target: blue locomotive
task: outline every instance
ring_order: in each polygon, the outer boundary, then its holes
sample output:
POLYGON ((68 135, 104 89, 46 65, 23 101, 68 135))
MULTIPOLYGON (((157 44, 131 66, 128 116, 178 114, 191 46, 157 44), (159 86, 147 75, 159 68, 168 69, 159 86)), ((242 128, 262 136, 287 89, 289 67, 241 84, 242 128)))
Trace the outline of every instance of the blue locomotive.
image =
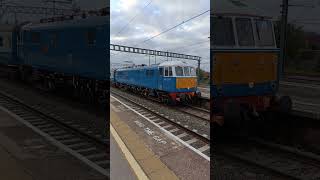
POLYGON ((275 34, 272 19, 266 17, 249 14, 221 13, 214 12, 211 18, 211 33, 214 38, 211 50, 212 60, 211 77, 212 75, 211 84, 211 110, 213 113, 213 121, 221 126, 225 124, 229 124, 239 130, 246 129, 246 121, 250 120, 263 119, 262 115, 272 111, 284 113, 288 113, 292 108, 292 103, 290 97, 284 96, 279 98, 277 95, 281 70, 279 67, 279 60, 278 56, 279 50, 276 45, 275 34))
POLYGON ((197 82, 196 69, 193 67, 181 61, 165 61, 165 62, 155 65, 148 66, 144 65, 118 69, 113 72, 113 80, 116 87, 128 89, 142 94, 146 96, 153 96, 159 98, 160 101, 168 103, 185 102, 189 102, 193 100, 200 95, 197 91, 197 82))
POLYGON ((109 83, 108 79, 109 75, 109 65, 108 61, 109 55, 109 51, 107 47, 109 40, 109 26, 107 9, 95 12, 59 17, 55 17, 41 20, 35 23, 26 23, 15 27, 10 30, 0 30, 0 46, 1 44, 1 39, 5 39, 9 36, 11 43, 7 43, 7 51, 2 52, 0 63, 4 66, 8 67, 10 73, 18 74, 21 79, 34 82, 40 83, 48 90, 56 90, 59 86, 64 87, 69 86, 73 90, 75 95, 83 95, 92 97, 105 96, 109 83))

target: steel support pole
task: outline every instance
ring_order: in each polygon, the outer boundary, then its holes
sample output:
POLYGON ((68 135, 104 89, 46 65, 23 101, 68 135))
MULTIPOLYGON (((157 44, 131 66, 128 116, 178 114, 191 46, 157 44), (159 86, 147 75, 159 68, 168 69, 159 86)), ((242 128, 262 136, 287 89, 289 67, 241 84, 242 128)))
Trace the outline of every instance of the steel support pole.
POLYGON ((198 76, 197 74, 198 78, 198 84, 199 86, 200 76, 200 58, 198 61, 198 76))
POLYGON ((282 79, 284 75, 284 68, 286 60, 287 39, 287 29, 288 11, 288 0, 283 0, 282 5, 282 10, 281 15, 282 13, 281 22, 281 26, 280 43, 280 58, 279 62, 278 75, 279 79, 282 79))

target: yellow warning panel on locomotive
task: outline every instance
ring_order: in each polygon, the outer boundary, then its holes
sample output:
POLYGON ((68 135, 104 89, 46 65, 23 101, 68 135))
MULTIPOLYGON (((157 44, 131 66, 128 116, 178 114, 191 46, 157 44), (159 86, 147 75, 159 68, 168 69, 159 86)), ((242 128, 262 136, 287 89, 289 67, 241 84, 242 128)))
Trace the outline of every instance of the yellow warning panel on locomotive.
POLYGON ((234 83, 239 84, 251 82, 258 83, 276 80, 277 74, 277 54, 273 53, 262 53, 264 52, 256 53, 243 53, 245 52, 237 53, 232 53, 215 53, 215 64, 213 65, 214 73, 213 80, 215 84, 234 83))
POLYGON ((196 87, 197 83, 197 79, 195 77, 191 77, 179 78, 177 76, 176 81, 176 87, 177 89, 182 88, 192 88, 196 87))

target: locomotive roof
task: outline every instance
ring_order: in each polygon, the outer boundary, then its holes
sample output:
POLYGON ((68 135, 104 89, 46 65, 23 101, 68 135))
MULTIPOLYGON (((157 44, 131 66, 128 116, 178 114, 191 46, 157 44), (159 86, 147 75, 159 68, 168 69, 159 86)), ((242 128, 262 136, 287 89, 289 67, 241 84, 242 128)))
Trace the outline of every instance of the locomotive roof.
POLYGON ((184 62, 180 61, 166 61, 161 63, 160 62, 159 66, 183 66, 181 67, 187 66, 189 67, 192 66, 184 62))
POLYGON ((91 16, 91 17, 74 19, 61 21, 52 22, 40 23, 30 23, 22 27, 22 30, 38 30, 57 29, 67 28, 86 27, 94 27, 96 26, 107 25, 108 21, 107 17, 105 16, 91 16))
POLYGON ((193 67, 193 66, 181 61, 167 61, 160 63, 160 64, 148 66, 137 66, 122 68, 117 69, 117 71, 131 70, 138 69, 156 69, 160 66, 170 66, 170 67, 174 66, 189 67, 193 67))
POLYGON ((141 69, 156 69, 159 67, 156 65, 146 66, 142 66, 141 65, 137 66, 127 67, 116 69, 118 71, 132 70, 141 69))
POLYGON ((248 17, 259 18, 268 19, 272 19, 272 17, 259 15, 253 14, 237 13, 214 13, 213 16, 228 16, 243 17, 248 17))
POLYGON ((211 12, 214 16, 219 14, 222 15, 237 16, 241 16, 267 18, 272 18, 270 13, 260 8, 258 8, 251 3, 253 2, 238 1, 232 0, 229 0, 225 1, 213 1, 212 5, 211 3, 212 10, 211 12))

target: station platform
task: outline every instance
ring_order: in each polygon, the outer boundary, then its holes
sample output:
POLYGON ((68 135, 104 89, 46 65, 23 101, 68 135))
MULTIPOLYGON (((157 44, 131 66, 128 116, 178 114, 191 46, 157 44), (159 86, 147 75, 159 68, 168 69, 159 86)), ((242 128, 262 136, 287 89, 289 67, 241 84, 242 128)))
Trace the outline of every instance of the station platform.
POLYGON ((70 154, 54 145, 45 138, 34 131, 16 119, 4 108, 0 106, 0 179, 7 180, 23 180, 42 179, 49 180, 66 179, 89 180, 105 180, 106 177, 71 155, 70 154))
MULTIPOLYGON (((167 135, 159 129, 146 121, 144 119, 122 105, 111 97, 110 100, 110 112, 111 116, 110 120, 111 126, 110 132, 116 143, 111 142, 111 158, 112 158, 114 152, 112 151, 114 144, 121 151, 121 155, 116 154, 120 159, 124 157, 128 162, 123 162, 125 167, 127 163, 130 167, 130 170, 125 170, 121 173, 129 175, 133 173, 137 179, 163 180, 174 179, 201 179, 205 180, 210 178, 210 161, 205 160, 204 158, 193 152, 182 144, 167 135)), ((110 165, 111 172, 110 177, 113 178, 117 173, 113 174, 118 168, 122 169, 124 167, 119 163, 112 163, 116 160, 111 159, 111 166, 110 165)))

